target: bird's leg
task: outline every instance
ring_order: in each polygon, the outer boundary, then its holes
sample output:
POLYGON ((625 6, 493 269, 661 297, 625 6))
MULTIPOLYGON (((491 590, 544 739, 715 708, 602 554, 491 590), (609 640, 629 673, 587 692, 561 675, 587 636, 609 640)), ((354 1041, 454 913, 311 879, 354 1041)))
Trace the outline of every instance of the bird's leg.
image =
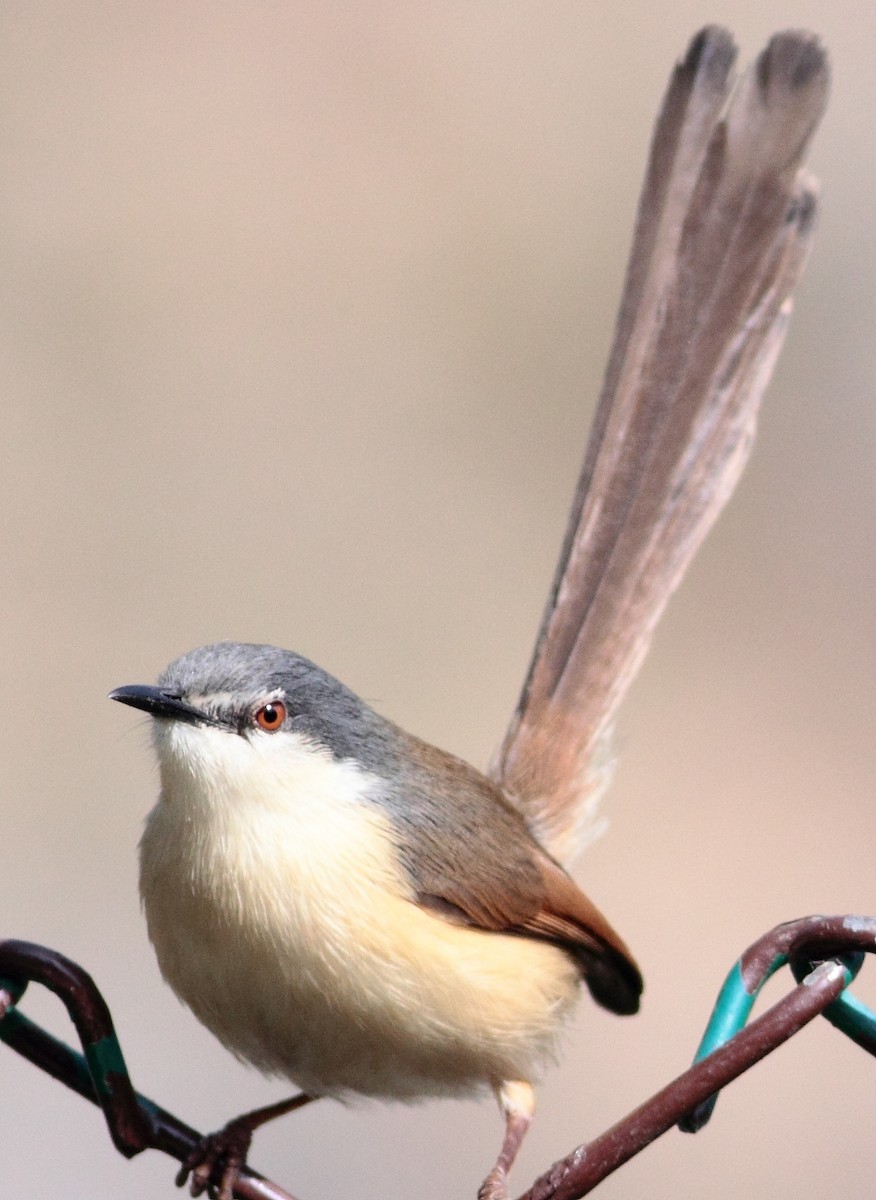
POLYGON ((233 1189, 248 1154, 254 1131, 263 1124, 298 1109, 315 1098, 302 1093, 280 1102, 242 1114, 231 1120, 218 1132, 205 1136, 184 1162, 176 1178, 176 1185, 182 1187, 191 1173, 190 1194, 195 1198, 207 1190, 219 1200, 232 1200, 233 1189))
POLYGON ((505 1120, 505 1131, 501 1150, 494 1166, 479 1189, 478 1200, 508 1200, 507 1176, 535 1112, 535 1096, 532 1088, 528 1083, 520 1081, 505 1081, 495 1091, 505 1120))

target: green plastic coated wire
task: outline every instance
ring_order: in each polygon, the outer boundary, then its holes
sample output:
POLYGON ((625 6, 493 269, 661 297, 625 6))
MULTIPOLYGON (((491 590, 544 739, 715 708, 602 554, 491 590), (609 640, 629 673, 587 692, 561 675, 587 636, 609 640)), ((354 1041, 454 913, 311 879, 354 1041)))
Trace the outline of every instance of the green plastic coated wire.
MULTIPOLYGON (((793 942, 794 927, 802 923, 791 923, 779 929, 785 933, 785 945, 780 938, 776 951, 766 963, 762 963, 762 944, 756 944, 734 964, 721 989, 693 1061, 697 1064, 731 1040, 747 1023, 758 996, 766 981, 783 966, 790 965, 798 983, 806 976, 817 959, 807 958, 793 942)), ((829 1022, 863 1048, 876 1055, 876 1014, 849 992, 843 992, 823 1013, 829 1022)), ((708 1122, 717 1101, 716 1093, 689 1113, 678 1124, 683 1132, 696 1132, 708 1122)), ((844 967, 847 987, 858 973, 865 957, 864 953, 853 951, 824 957, 835 957, 844 967)), ((855 918, 843 918, 845 929, 873 937, 873 919, 861 918, 859 930, 853 930, 855 918)), ((824 919, 825 925, 837 919, 824 919)))
POLYGON ((693 1061, 698 1062, 731 1039, 747 1022, 761 988, 768 978, 787 963, 787 955, 780 955, 774 961, 756 989, 751 993, 747 988, 743 974, 742 961, 738 960, 729 973, 720 991, 705 1031, 693 1061))

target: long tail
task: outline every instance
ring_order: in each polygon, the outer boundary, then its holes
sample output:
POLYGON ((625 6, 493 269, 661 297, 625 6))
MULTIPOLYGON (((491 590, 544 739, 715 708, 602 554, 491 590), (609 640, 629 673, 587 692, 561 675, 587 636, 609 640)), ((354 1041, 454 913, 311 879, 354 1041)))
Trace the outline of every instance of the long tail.
POLYGON ((805 150, 826 103, 828 72, 824 50, 812 35, 792 32, 776 35, 733 91, 735 49, 729 33, 708 27, 695 38, 672 76, 655 131, 611 355, 554 582, 523 692, 491 773, 520 806, 541 842, 561 861, 569 861, 579 846, 605 776, 607 738, 618 706, 641 662, 659 616, 699 545, 735 486, 751 447, 759 403, 780 350, 791 310, 791 294, 805 262, 815 211, 814 185, 800 173, 805 150))

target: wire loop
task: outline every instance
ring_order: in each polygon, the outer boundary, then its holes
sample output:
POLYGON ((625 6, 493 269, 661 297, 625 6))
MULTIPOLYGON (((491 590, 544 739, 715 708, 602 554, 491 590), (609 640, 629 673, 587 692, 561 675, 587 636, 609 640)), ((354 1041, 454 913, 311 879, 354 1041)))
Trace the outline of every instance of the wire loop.
MULTIPOLYGON (((800 984, 818 963, 832 958, 844 968, 846 989, 860 970, 866 953, 876 951, 876 919, 850 916, 836 917, 814 916, 781 925, 754 943, 731 969, 720 992, 694 1059, 694 1065, 702 1061, 738 1034, 746 1024, 758 995, 768 979, 784 966, 789 966, 800 984)), ((822 1012, 829 1022, 870 1053, 876 1054, 876 1014, 850 993, 844 992, 822 1012)), ((695 1133, 709 1121, 718 1097, 716 1093, 683 1116, 678 1125, 683 1132, 695 1133)))
MULTIPOLYGON (((182 1163, 202 1141, 200 1133, 134 1090, 107 1004, 90 975, 83 968, 57 952, 32 943, 12 939, 0 941, 0 1041, 102 1109, 114 1146, 129 1159, 148 1148, 159 1149, 182 1163), (41 983, 61 999, 76 1029, 84 1054, 77 1053, 17 1010, 29 982, 41 983)), ((234 1190, 240 1200, 295 1200, 285 1191, 245 1166, 234 1190)))

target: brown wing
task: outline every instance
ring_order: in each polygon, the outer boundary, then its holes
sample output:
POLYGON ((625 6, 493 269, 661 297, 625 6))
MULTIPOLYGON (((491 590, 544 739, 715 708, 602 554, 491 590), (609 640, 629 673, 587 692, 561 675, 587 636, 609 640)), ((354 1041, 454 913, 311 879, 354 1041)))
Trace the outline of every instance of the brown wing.
POLYGON ((648 647, 655 624, 700 542, 731 493, 750 449, 758 406, 782 342, 811 230, 815 200, 799 171, 805 148, 825 106, 828 73, 819 42, 807 34, 788 33, 775 36, 729 100, 735 49, 727 33, 709 28, 698 36, 673 75, 655 131, 612 352, 552 591, 522 696, 490 774, 522 810, 539 840, 563 863, 573 857, 605 777, 607 738, 616 710, 648 647))
MULTIPOLYGON (((553 943, 569 953, 576 961, 583 980, 598 1003, 617 1014, 629 1015, 638 1011, 643 985, 641 973, 626 945, 599 910, 556 863, 537 852, 533 858, 540 876, 540 887, 525 886, 515 896, 511 905, 501 912, 493 893, 485 905, 483 896, 473 895, 470 888, 458 889, 451 884, 440 889, 443 894, 419 893, 419 902, 449 920, 487 930, 537 938, 553 943)), ((508 880, 506 876, 503 899, 508 900, 508 880)))
POLYGON ((596 1001, 619 1014, 636 1012, 642 988, 641 976, 624 942, 568 875, 538 846, 519 811, 511 805, 494 784, 461 760, 395 728, 394 735, 405 746, 395 776, 402 784, 398 797, 388 797, 388 813, 395 824, 399 856, 410 877, 418 902, 447 919, 485 930, 539 938, 556 944, 573 956, 596 1001))

